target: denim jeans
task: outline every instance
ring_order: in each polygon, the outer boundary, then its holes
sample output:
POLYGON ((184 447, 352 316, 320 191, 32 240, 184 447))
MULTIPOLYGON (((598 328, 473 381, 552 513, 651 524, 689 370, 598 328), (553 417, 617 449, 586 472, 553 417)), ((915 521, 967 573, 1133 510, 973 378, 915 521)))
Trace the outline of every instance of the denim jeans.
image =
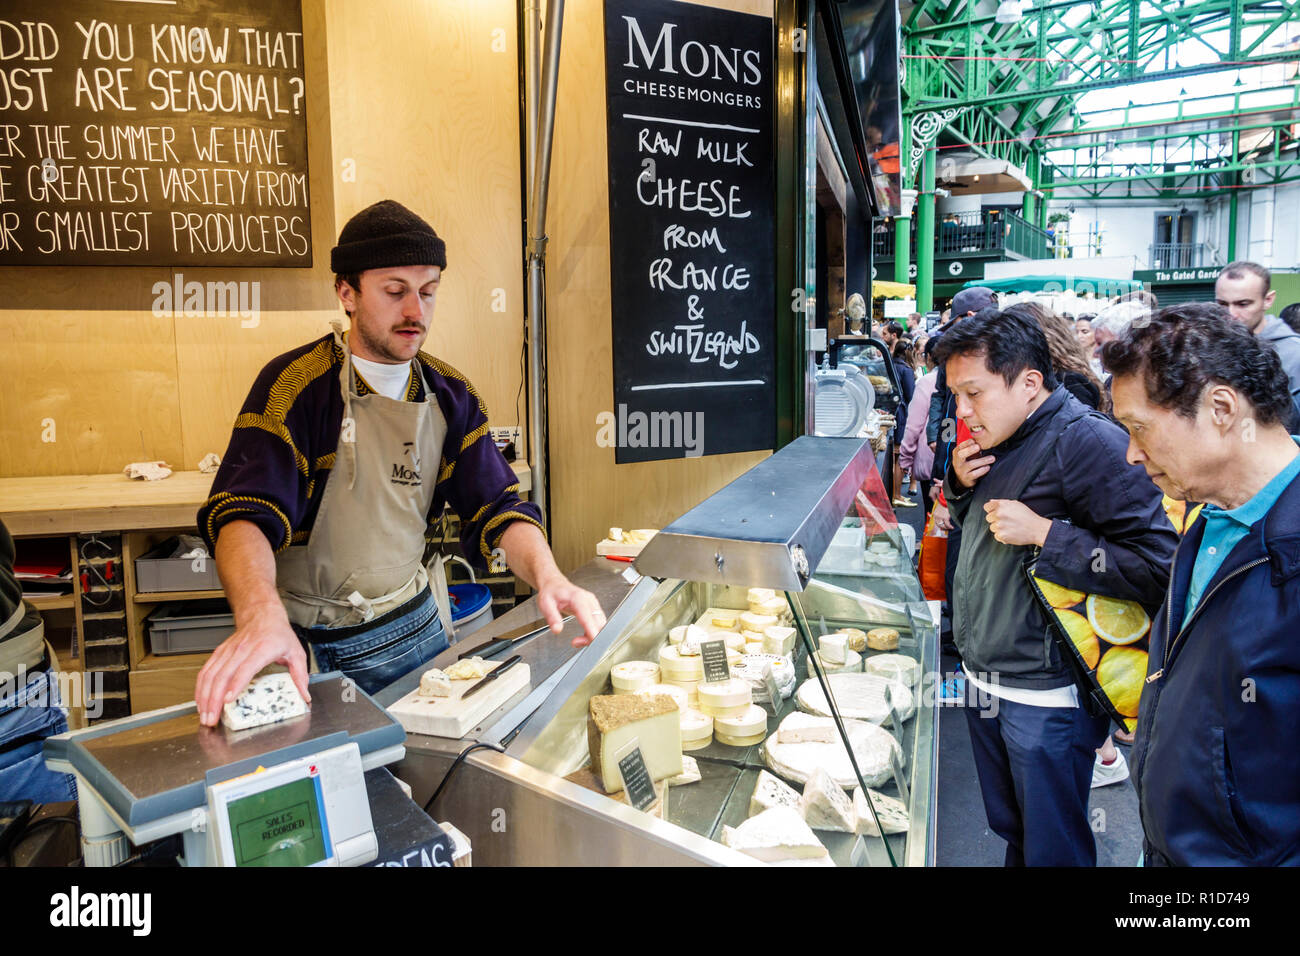
POLYGON ((66 713, 60 705, 57 678, 52 669, 20 675, 21 686, 13 679, 0 684, 0 802, 27 800, 42 803, 76 800, 76 784, 73 775, 49 771, 44 765, 43 744, 44 738, 68 731, 66 713))
POLYGON ((356 634, 330 641, 328 629, 298 630, 311 644, 320 672, 339 670, 367 693, 376 693, 445 650, 449 644, 432 591, 427 589, 422 594, 394 611, 398 615, 389 620, 386 614, 372 626, 356 634))

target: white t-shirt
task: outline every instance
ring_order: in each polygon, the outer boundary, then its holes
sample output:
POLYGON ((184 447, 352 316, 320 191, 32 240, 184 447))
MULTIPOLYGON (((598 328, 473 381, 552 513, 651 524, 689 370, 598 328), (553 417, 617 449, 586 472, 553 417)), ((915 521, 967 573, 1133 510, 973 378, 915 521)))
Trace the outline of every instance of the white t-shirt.
POLYGON ((1007 687, 1000 684, 990 684, 972 677, 963 667, 962 671, 967 680, 979 690, 995 697, 1026 705, 1046 707, 1073 708, 1078 707, 1078 689, 1073 683, 1059 688, 1040 690, 1007 687))
POLYGON ((376 392, 393 400, 403 400, 409 386, 412 367, 410 363, 391 364, 379 363, 364 359, 352 354, 352 360, 355 368, 368 385, 376 392))

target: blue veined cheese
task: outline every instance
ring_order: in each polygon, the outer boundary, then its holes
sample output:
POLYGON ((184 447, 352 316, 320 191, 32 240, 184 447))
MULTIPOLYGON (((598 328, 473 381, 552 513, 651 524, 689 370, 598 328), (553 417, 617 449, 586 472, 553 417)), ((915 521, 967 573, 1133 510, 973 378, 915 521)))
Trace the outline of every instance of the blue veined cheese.
MULTIPOLYGON (((910 819, 907 809, 901 801, 869 789, 871 803, 874 807, 880 824, 886 834, 908 832, 910 825, 910 819)), ((859 788, 853 795, 854 810, 857 820, 857 834, 869 836, 880 836, 880 831, 863 795, 859 788)))
POLYGON ((857 820, 852 800, 843 788, 838 785, 825 769, 818 767, 806 783, 799 804, 800 811, 806 823, 812 828, 847 833, 856 833, 857 820))
POLYGON ((780 806, 797 808, 800 800, 800 793, 765 769, 759 773, 749 805, 749 816, 754 816, 774 807, 780 806))
POLYGON ((751 817, 735 828, 724 826, 722 842, 726 845, 761 861, 770 863, 803 862, 832 865, 828 852, 796 809, 788 806, 778 806, 751 817))
POLYGON ((242 694, 226 704, 223 709, 222 722, 228 729, 237 731, 280 722, 304 715, 308 711, 305 703, 288 673, 274 673, 255 678, 242 694))

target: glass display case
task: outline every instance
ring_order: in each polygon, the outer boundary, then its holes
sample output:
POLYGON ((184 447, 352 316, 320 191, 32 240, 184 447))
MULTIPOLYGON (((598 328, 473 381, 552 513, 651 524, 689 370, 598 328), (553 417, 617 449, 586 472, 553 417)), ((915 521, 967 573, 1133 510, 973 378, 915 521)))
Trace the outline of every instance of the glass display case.
POLYGON ((617 614, 511 742, 506 753, 528 766, 605 795, 597 800, 630 802, 612 761, 637 744, 655 787, 655 801, 643 815, 674 825, 654 828, 656 840, 678 828, 728 846, 714 862, 738 862, 734 851, 764 860, 842 865, 928 865, 934 861, 934 794, 937 751, 937 633, 867 441, 805 437, 791 444, 658 533, 635 563, 643 578, 617 614), (663 713, 672 708, 679 736, 666 740, 663 713))

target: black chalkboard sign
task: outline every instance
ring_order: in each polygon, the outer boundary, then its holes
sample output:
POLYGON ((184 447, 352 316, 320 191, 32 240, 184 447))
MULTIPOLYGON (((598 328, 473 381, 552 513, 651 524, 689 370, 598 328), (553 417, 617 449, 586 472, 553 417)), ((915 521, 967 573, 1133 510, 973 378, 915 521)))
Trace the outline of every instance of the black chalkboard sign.
POLYGON ((633 0, 605 0, 614 410, 598 416, 598 443, 616 448, 616 462, 646 461, 772 448, 775 440, 774 319, 773 29, 771 19, 688 4, 633 0))
POLYGON ((703 682, 711 683, 727 680, 730 676, 730 666, 727 658, 725 640, 712 640, 700 643, 703 671, 703 682))
POLYGON ((298 0, 6 0, 0 11, 0 265, 81 265, 308 266, 312 265, 301 9, 298 0))
POLYGON ((619 772, 622 779, 629 804, 635 808, 644 811, 654 803, 658 796, 640 748, 637 746, 618 759, 619 772))

